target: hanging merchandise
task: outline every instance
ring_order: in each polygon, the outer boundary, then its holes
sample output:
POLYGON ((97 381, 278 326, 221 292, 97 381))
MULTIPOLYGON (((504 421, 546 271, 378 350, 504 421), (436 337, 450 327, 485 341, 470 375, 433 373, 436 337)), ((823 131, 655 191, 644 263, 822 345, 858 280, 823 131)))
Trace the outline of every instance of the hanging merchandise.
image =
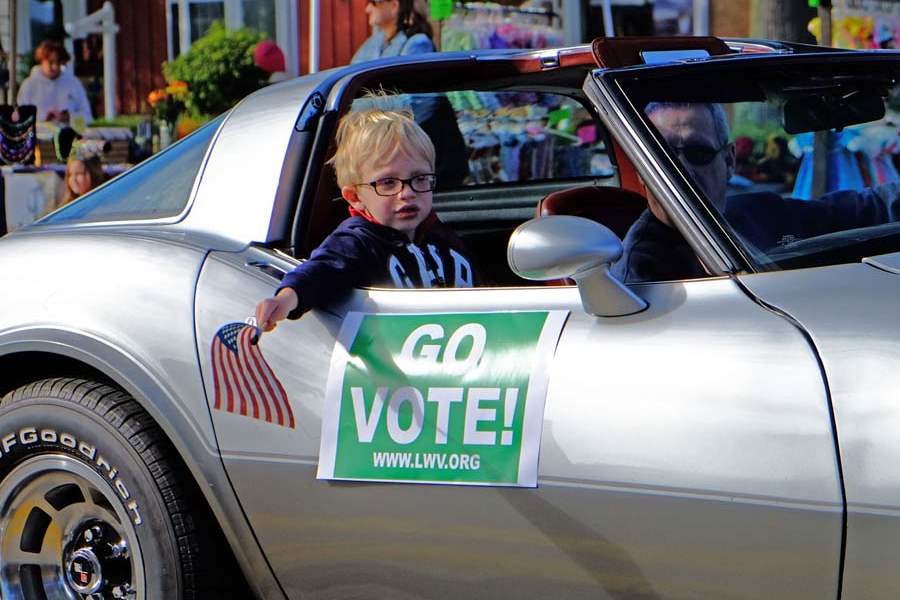
MULTIPOLYGON (((832 45, 839 48, 854 49, 900 49, 900 2, 889 0, 834 0, 832 11, 832 45)), ((817 16, 810 23, 808 29, 818 39, 821 25, 817 16)))
MULTIPOLYGON (((447 93, 468 151, 468 172, 466 185, 481 185, 591 176, 608 177, 613 173, 602 142, 598 138, 590 116, 580 104, 562 95, 539 92, 487 92, 468 90, 447 93)), ((543 49, 565 45, 562 16, 553 10, 550 3, 544 2, 522 2, 515 6, 486 2, 457 2, 452 16, 442 22, 441 40, 443 51, 466 51, 476 49, 543 49)))
POLYGON ((36 122, 36 107, 32 105, 14 106, 3 104, 0 108, 0 157, 7 164, 18 164, 28 160, 33 156, 36 140, 35 130, 36 122))
POLYGON ((24 162, 33 157, 36 141, 36 107, 32 105, 17 106, 15 100, 17 91, 16 80, 16 41, 17 29, 16 4, 15 0, 10 0, 9 13, 11 28, 10 66, 9 70, 10 78, 9 94, 13 103, 0 105, 0 157, 6 164, 16 164, 24 162))
POLYGON ((590 115, 580 104, 561 95, 535 92, 512 92, 492 93, 468 91, 454 96, 461 103, 454 103, 459 128, 469 152, 469 185, 478 185, 592 176, 607 177, 613 175, 603 143, 598 138, 590 115))
MULTIPOLYGON (((849 127, 840 132, 828 131, 828 174, 826 185, 826 192, 844 189, 864 189, 900 180, 900 175, 894 163, 894 158, 900 155, 900 126, 889 116, 880 121, 849 127)), ((792 153, 802 157, 792 197, 809 200, 813 197, 814 137, 813 133, 802 133, 790 141, 792 153)))
POLYGON ((457 2, 455 12, 443 24, 441 34, 441 46, 443 51, 465 51, 475 49, 504 49, 508 48, 541 49, 563 45, 563 35, 559 15, 550 10, 525 6, 514 7, 487 2, 457 2))

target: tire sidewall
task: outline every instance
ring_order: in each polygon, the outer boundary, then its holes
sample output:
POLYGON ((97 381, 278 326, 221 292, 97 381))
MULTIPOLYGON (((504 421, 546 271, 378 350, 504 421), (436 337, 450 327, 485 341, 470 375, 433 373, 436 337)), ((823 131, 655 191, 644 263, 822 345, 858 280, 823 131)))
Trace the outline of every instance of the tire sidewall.
MULTIPOLYGON (((65 454, 92 468, 109 486, 107 496, 116 498, 123 512, 129 514, 144 563, 132 567, 144 569, 145 599, 181 598, 181 589, 177 539, 163 499, 154 479, 139 455, 119 431, 94 412, 74 402, 44 397, 36 397, 0 408, 0 481, 14 468, 30 458, 46 454, 65 454)), ((7 504, 9 498, 0 498, 0 508, 7 504)))

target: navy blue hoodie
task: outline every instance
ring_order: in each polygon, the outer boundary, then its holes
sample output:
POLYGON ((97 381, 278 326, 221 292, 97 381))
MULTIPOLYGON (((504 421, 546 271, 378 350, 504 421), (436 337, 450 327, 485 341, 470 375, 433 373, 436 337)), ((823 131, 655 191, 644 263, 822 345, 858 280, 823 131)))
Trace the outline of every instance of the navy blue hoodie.
POLYGON ((308 260, 300 264, 285 276, 279 289, 290 287, 298 294, 299 306, 287 316, 292 319, 299 318, 305 311, 337 302, 354 288, 375 286, 379 287, 424 288, 437 287, 471 287, 476 284, 476 275, 460 239, 432 213, 418 227, 412 242, 400 231, 368 220, 361 216, 353 216, 343 221, 312 253, 308 260))

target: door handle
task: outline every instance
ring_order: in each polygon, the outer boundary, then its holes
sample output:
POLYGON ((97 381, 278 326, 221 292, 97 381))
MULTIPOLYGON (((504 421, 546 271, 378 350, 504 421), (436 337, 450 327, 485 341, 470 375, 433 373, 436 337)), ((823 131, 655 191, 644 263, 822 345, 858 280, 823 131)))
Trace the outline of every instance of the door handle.
POLYGON ((286 274, 285 270, 271 263, 264 261, 246 261, 246 266, 255 268, 269 276, 279 281, 283 279, 286 274))

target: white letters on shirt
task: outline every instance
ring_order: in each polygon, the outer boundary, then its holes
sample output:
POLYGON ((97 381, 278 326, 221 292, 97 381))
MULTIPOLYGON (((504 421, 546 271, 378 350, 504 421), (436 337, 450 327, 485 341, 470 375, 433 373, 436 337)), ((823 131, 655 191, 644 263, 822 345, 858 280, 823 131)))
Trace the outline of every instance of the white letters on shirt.
MULTIPOLYGON (((453 264, 451 269, 446 268, 437 247, 431 244, 427 244, 427 251, 434 262, 435 270, 429 269, 426 258, 421 249, 413 244, 408 244, 404 247, 414 258, 419 271, 421 287, 433 288, 446 281, 445 273, 453 272, 453 287, 473 287, 473 271, 467 259, 461 253, 449 248, 449 254, 453 264)), ((388 271, 395 286, 401 288, 409 288, 420 287, 415 284, 401 261, 392 253, 388 258, 388 271)))

